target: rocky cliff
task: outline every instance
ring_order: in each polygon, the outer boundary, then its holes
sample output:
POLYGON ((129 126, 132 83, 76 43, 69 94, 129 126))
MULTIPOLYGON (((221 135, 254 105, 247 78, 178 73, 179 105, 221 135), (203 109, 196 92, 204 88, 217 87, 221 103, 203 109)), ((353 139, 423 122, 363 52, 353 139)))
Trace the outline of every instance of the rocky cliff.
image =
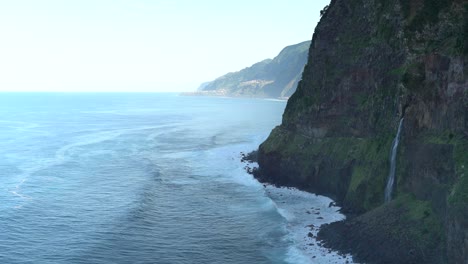
POLYGON ((349 214, 356 215, 345 222, 333 224, 323 229, 322 236, 328 245, 344 251, 352 251, 358 259, 372 263, 468 263, 468 41, 468 1, 462 0, 333 0, 316 28, 309 53, 308 61, 296 91, 288 101, 282 124, 273 130, 268 138, 259 148, 258 159, 260 167, 255 176, 261 180, 291 186, 330 196, 338 201, 349 214), (390 150, 399 122, 404 116, 404 122, 397 157, 396 185, 393 194, 394 198, 390 203, 384 204, 384 191, 388 175, 390 150))
POLYGON ((306 64, 310 41, 306 41, 301 43, 284 48, 274 59, 268 59, 257 63, 240 71, 226 74, 213 81, 202 84, 198 90, 201 94, 231 96, 254 97, 263 97, 280 98, 288 97, 294 92, 301 77, 304 66, 306 64))

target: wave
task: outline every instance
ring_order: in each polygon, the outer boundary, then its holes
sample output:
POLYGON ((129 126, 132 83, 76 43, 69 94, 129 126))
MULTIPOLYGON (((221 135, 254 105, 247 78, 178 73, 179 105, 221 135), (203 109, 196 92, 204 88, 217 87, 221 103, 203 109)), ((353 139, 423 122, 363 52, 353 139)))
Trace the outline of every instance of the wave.
MULTIPOLYGON (((106 141, 113 140, 121 136, 148 130, 153 130, 175 126, 172 124, 165 124, 163 125, 147 126, 143 126, 132 128, 117 129, 111 130, 102 131, 95 133, 87 134, 78 138, 74 142, 63 146, 56 151, 56 158, 58 161, 62 161, 69 157, 69 152, 74 148, 86 146, 101 143, 106 141)), ((158 134, 160 132, 156 132, 147 136, 147 140, 151 140, 153 136, 158 134)))
POLYGON ((285 99, 280 99, 268 98, 263 99, 266 101, 281 102, 286 102, 289 100, 285 99))
MULTIPOLYGON (((37 130, 37 128, 42 127, 40 124, 32 122, 17 121, 5 120, 0 120, 1 128, 11 129, 12 130, 18 132, 28 132, 31 130, 37 130)), ((40 131, 42 133, 45 133, 45 131, 40 131)), ((39 132, 39 131, 35 131, 36 133, 39 132)))
POLYGON ((289 263, 353 263, 351 255, 341 255, 337 252, 332 252, 328 249, 321 247, 316 239, 317 234, 321 225, 341 220, 346 217, 338 212, 340 207, 330 205, 333 201, 329 198, 298 190, 294 188, 281 187, 277 187, 270 185, 266 185, 264 194, 274 201, 278 212, 286 221, 286 228, 289 234, 284 238, 291 242, 284 260, 289 263))
MULTIPOLYGON (((283 239, 288 242, 289 246, 283 260, 287 263, 301 264, 318 263, 353 263, 351 255, 341 255, 337 252, 332 252, 328 249, 321 247, 316 239, 317 234, 321 225, 342 220, 346 217, 338 212, 340 208, 331 204, 334 201, 327 197, 317 195, 299 190, 294 188, 280 187, 260 183, 243 169, 246 164, 240 162, 241 157, 240 152, 250 152, 265 137, 256 137, 250 139, 256 143, 232 145, 224 147, 220 147, 212 150, 213 162, 222 163, 217 165, 226 168, 226 171, 231 171, 226 176, 229 181, 252 188, 258 189, 266 199, 259 200, 261 207, 266 210, 272 210, 278 214, 284 221, 284 228, 286 232, 283 239)), ((258 163, 250 163, 249 167, 257 167, 258 163)))
MULTIPOLYGON (((16 166, 21 172, 14 175, 8 181, 10 186, 5 189, 16 198, 20 199, 20 204, 34 199, 29 195, 24 194, 22 188, 35 173, 49 168, 54 166, 58 166, 70 161, 75 154, 73 150, 83 147, 96 144, 115 139, 123 135, 133 133, 137 133, 141 131, 152 130, 167 127, 167 125, 158 125, 154 126, 144 126, 132 128, 119 129, 95 132, 90 133, 77 137, 73 138, 71 143, 66 144, 60 147, 54 152, 53 156, 45 157, 35 157, 16 166)), ((32 128, 37 126, 24 122, 11 122, 25 125, 21 128, 29 127, 32 128)), ((88 151, 80 151, 78 155, 88 155, 88 151)), ((6 123, 10 121, 4 120, 0 120, 0 122, 6 123)), ((102 153, 103 149, 97 151, 97 153, 102 153)), ((13 206, 17 207, 18 205, 13 206)))

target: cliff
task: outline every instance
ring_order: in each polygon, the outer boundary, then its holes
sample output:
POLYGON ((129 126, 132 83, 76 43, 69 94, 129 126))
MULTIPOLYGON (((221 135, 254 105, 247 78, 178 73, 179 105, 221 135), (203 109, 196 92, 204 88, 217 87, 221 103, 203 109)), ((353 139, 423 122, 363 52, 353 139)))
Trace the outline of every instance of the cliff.
POLYGON ((201 94, 231 96, 254 97, 269 97, 274 98, 289 97, 295 90, 302 74, 302 71, 307 60, 307 56, 311 41, 304 42, 286 47, 273 59, 267 59, 237 72, 229 73, 220 77, 215 80, 201 85, 198 90, 201 94))
POLYGON ((337 200, 351 217, 347 221, 330 225, 322 230, 321 235, 327 245, 345 251, 350 251, 360 260, 372 263, 468 263, 468 64, 468 1, 462 0, 333 0, 316 28, 309 52, 308 61, 296 91, 288 101, 282 124, 273 130, 267 140, 260 145, 258 155, 259 169, 255 174, 259 180, 296 187, 329 196, 337 200), (404 117, 401 140, 397 155, 396 183, 391 203, 384 203, 384 191, 388 176, 390 151, 400 119, 404 117))

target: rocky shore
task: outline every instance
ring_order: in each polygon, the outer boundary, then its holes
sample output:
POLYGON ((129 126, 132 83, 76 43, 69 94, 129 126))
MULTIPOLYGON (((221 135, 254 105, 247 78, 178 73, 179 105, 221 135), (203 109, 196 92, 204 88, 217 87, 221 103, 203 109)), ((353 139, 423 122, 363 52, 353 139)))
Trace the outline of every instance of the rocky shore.
MULTIPOLYGON (((441 236, 433 237, 428 237, 431 235, 428 229, 433 227, 421 225, 418 221, 405 218, 405 214, 408 212, 409 208, 401 201, 392 201, 388 206, 373 210, 365 214, 357 216, 350 216, 346 220, 333 223, 323 226, 318 234, 318 238, 322 243, 323 246, 336 250, 344 254, 352 254, 355 261, 359 263, 411 263, 415 264, 422 263, 433 264, 444 263, 444 251, 439 245, 443 242, 441 236), (422 244, 420 240, 412 239, 413 234, 417 232, 428 236, 422 244)), ((421 212, 429 218, 430 210, 421 212)))
POLYGON ((252 172, 259 181, 294 187, 307 191, 328 196, 337 202, 348 216, 348 220, 325 226, 319 234, 325 245, 346 252, 351 252, 360 261, 368 263, 446 263, 467 264, 468 258, 468 147, 468 2, 453 0, 436 1, 372 0, 332 0, 314 33, 308 61, 296 91, 288 101, 282 124, 273 130, 267 140, 260 145, 257 156, 259 168, 252 172), (385 203, 384 194, 389 172, 390 153, 400 121, 404 116, 400 145, 396 154, 396 179, 391 202, 385 203))

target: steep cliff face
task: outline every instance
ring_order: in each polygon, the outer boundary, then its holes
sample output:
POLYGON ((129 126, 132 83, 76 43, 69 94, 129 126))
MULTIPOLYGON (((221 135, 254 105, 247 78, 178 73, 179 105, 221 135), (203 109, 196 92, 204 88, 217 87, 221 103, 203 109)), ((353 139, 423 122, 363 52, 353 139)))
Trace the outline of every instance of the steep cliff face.
POLYGON ((311 41, 306 41, 301 43, 286 47, 273 59, 268 59, 257 63, 240 71, 226 74, 213 81, 203 84, 199 89, 200 92, 207 94, 229 96, 258 97, 270 97, 274 98, 285 97, 289 97, 294 92, 301 77, 304 66, 306 64, 308 52, 311 41))
POLYGON ((267 140, 259 148, 259 170, 256 176, 261 180, 292 186, 331 196, 341 203, 348 212, 360 214, 355 220, 370 225, 379 223, 375 219, 386 219, 394 229, 369 228, 361 232, 362 237, 384 237, 397 249, 407 250, 406 261, 423 260, 427 263, 468 263, 468 178, 466 169, 468 165, 468 6, 467 0, 334 0, 315 30, 307 64, 297 90, 289 100, 280 126, 274 129, 267 140), (392 202, 384 205, 384 190, 388 175, 390 150, 399 122, 403 116, 404 122, 397 162, 397 181, 392 202), (410 250, 400 247, 403 239, 410 250), (387 217, 394 213, 400 217, 387 217))

